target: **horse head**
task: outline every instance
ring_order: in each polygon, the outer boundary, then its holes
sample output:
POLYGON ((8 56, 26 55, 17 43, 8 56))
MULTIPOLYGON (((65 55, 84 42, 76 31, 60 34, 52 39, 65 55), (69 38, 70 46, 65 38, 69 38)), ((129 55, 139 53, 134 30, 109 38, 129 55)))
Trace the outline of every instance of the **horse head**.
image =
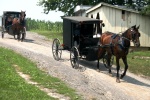
POLYGON ((134 44, 134 46, 139 47, 140 45, 140 39, 139 41, 140 34, 138 30, 140 26, 140 24, 137 28, 136 25, 133 26, 128 29, 128 39, 129 37, 130 41, 131 39, 134 44))
POLYGON ((27 11, 23 11, 21 10, 20 16, 20 20, 23 21, 24 21, 26 14, 25 12, 27 11))

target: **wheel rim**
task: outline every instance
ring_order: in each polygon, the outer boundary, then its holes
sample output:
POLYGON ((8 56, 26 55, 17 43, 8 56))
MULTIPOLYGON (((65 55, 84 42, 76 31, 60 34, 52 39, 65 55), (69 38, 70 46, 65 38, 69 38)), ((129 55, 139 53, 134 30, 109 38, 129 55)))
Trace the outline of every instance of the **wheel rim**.
POLYGON ((79 68, 79 53, 77 48, 75 47, 73 47, 70 52, 70 60, 72 67, 76 69, 79 68))
POLYGON ((2 38, 4 38, 4 33, 2 33, 2 38))
POLYGON ((52 50, 53 56, 55 60, 60 60, 62 52, 62 50, 60 48, 60 41, 58 39, 54 39, 52 46, 52 50))

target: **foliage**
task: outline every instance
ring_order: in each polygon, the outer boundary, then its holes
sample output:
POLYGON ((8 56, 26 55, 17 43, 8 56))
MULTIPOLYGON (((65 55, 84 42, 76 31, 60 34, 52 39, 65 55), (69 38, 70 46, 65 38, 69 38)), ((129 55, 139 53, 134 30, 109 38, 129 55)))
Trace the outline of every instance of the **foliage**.
POLYGON ((60 22, 55 22, 55 23, 48 21, 41 20, 37 20, 29 18, 25 19, 27 20, 26 26, 28 31, 33 30, 49 31, 62 32, 62 24, 64 23, 60 22))
POLYGON ((150 9, 150 7, 147 5, 150 5, 150 0, 39 0, 38 4, 39 6, 43 6, 44 8, 44 13, 48 14, 49 12, 49 11, 53 10, 57 11, 61 11, 65 13, 65 15, 73 15, 74 9, 77 5, 89 5, 93 6, 101 2, 103 2, 114 5, 125 6, 128 8, 140 11, 143 11, 144 8, 146 10, 144 10, 146 14, 148 13, 149 15, 150 11, 147 9, 150 9))
POLYGON ((150 17, 150 0, 145 0, 147 3, 146 7, 143 8, 141 12, 142 14, 149 15, 150 17))
POLYGON ((44 8, 44 13, 47 13, 45 14, 49 13, 50 10, 61 11, 65 13, 67 15, 72 15, 75 7, 78 5, 92 5, 90 6, 94 5, 99 4, 97 3, 103 2, 111 4, 121 4, 121 1, 124 1, 122 0, 40 0, 38 3, 39 6, 43 6, 44 8))

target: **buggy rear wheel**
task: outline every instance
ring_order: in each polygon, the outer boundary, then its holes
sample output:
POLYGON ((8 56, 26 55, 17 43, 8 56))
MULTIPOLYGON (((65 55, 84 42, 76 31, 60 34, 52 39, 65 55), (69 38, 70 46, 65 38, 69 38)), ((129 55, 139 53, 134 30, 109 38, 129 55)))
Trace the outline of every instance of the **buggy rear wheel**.
POLYGON ((4 38, 4 32, 2 32, 2 38, 4 38))
MULTIPOLYGON (((108 57, 107 53, 106 53, 103 58, 103 63, 106 68, 108 68, 108 60, 107 62, 108 57)), ((110 67, 112 67, 114 59, 114 56, 112 56, 110 60, 110 67)))
POLYGON ((52 52, 54 59, 58 61, 59 60, 61 59, 62 49, 59 47, 61 47, 60 44, 60 40, 58 39, 54 39, 53 41, 52 48, 52 52))
POLYGON ((1 31, 2 38, 4 38, 4 34, 6 30, 5 29, 3 25, 2 28, 2 33, 1 31))
POLYGON ((79 68, 79 52, 77 48, 78 47, 73 46, 70 52, 70 60, 72 67, 76 69, 79 68))

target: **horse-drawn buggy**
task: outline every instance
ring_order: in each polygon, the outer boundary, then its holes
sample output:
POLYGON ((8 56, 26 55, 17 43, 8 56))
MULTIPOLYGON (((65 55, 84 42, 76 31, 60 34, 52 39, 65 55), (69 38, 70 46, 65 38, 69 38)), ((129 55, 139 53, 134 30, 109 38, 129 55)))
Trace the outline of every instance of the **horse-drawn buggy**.
POLYGON ((4 38, 4 34, 7 33, 10 35, 14 36, 15 40, 16 38, 15 36, 17 35, 17 39, 20 40, 20 37, 22 37, 21 40, 22 41, 25 39, 26 33, 25 21, 25 17, 26 15, 24 11, 19 12, 13 11, 4 11, 2 17, 2 38, 4 38))
MULTIPOLYGON (((62 50, 66 50, 70 51, 70 61, 73 68, 79 68, 80 60, 83 59, 89 61, 94 61, 98 59, 98 57, 99 41, 100 37, 99 37, 102 31, 102 26, 105 24, 101 22, 103 21, 102 20, 85 17, 74 16, 72 17, 63 17, 63 43, 61 44, 59 39, 55 39, 53 40, 52 49, 53 56, 55 60, 61 60, 62 50)), ((108 64, 106 59, 107 55, 104 55, 103 60, 104 65, 108 64)))
POLYGON ((60 43, 59 39, 54 39, 52 46, 52 50, 53 56, 55 60, 61 60, 62 50, 66 50, 70 51, 70 61, 73 68, 79 68, 80 60, 80 59, 84 59, 88 61, 92 61, 97 60, 97 69, 99 72, 99 59, 103 59, 104 66, 108 68, 110 75, 111 73, 111 68, 113 61, 114 55, 116 59, 116 62, 117 72, 116 77, 117 77, 116 82, 120 82, 120 78, 123 78, 126 74, 127 68, 128 70, 127 57, 130 46, 130 42, 132 41, 134 45, 134 46, 139 47, 140 45, 140 41, 139 39, 140 35, 139 28, 140 26, 137 27, 136 25, 130 27, 126 30, 120 34, 118 34, 111 32, 107 31, 103 33, 102 32, 102 28, 103 24, 101 20, 91 18, 83 17, 77 17, 73 16, 75 17, 63 17, 63 44, 60 44, 60 43), (120 77, 119 72, 120 68, 119 59, 122 59, 125 66, 124 72, 123 72, 120 77), (98 37, 97 37, 100 33, 101 35, 102 36, 98 37))

